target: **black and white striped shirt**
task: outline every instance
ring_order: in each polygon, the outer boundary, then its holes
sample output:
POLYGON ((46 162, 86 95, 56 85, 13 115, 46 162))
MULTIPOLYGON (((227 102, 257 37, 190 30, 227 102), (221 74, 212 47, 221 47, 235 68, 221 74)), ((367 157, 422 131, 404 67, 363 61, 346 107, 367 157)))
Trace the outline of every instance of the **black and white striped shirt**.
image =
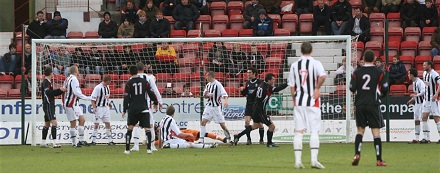
POLYGON ((288 80, 288 85, 296 88, 295 98, 294 102, 295 106, 309 106, 320 107, 319 100, 313 99, 314 90, 317 86, 318 78, 321 76, 326 76, 326 73, 321 63, 312 57, 301 56, 297 61, 291 64, 290 72, 288 80))
POLYGON ((423 81, 419 78, 415 78, 417 79, 413 82, 413 90, 417 95, 417 96, 414 100, 416 105, 417 104, 422 104, 423 102, 423 98, 425 91, 425 85, 423 81))
POLYGON ((224 88, 221 83, 216 80, 214 80, 214 81, 207 84, 204 91, 204 96, 208 94, 213 94, 213 97, 207 99, 207 104, 205 105, 215 107, 220 106, 222 105, 221 98, 225 96, 228 96, 224 88))
POLYGON ((425 101, 432 101, 432 97, 433 97, 435 93, 437 88, 436 89, 436 84, 440 84, 440 77, 438 73, 433 69, 432 68, 430 72, 424 71, 423 74, 423 80, 425 83, 426 87, 425 94, 425 98, 424 96, 425 101))
MULTIPOLYGON (((159 104, 162 104, 162 98, 160 93, 155 82, 155 80, 154 76, 146 74, 147 73, 138 73, 138 76, 141 78, 145 79, 150 85, 151 89, 154 93, 156 96, 157 100, 159 104)), ((150 103, 150 99, 147 94, 146 98, 147 97, 146 99, 147 103, 150 103)))
POLYGON ((76 76, 72 75, 68 76, 70 77, 67 77, 63 85, 63 87, 67 90, 63 96, 63 100, 64 106, 65 107, 69 108, 73 106, 78 106, 78 102, 79 98, 82 99, 86 100, 90 100, 90 97, 88 97, 83 94, 82 93, 79 82, 76 76))
POLYGON ((96 101, 96 106, 101 107, 103 107, 108 106, 110 94, 110 90, 108 86, 104 86, 103 83, 98 84, 100 85, 95 86, 94 90, 93 91, 91 96, 93 101, 96 101))
POLYGON ((160 137, 162 142, 165 142, 171 139, 175 139, 181 133, 182 133, 177 125, 176 121, 171 116, 167 115, 160 121, 159 126, 161 135, 160 137))

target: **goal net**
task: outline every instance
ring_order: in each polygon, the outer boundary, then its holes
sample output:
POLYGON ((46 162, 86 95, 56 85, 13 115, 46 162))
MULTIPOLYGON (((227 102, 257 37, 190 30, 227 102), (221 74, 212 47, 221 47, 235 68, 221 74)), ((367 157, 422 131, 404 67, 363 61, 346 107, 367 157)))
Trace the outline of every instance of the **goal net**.
MULTIPOLYGON (((352 46, 353 39, 349 36, 296 36, 292 37, 243 37, 231 38, 227 37, 213 38, 174 38, 152 39, 89 39, 33 40, 32 47, 34 58, 32 64, 32 91, 32 101, 34 112, 32 122, 32 145, 40 142, 44 115, 41 105, 40 80, 44 78, 43 69, 48 66, 53 67, 55 76, 52 82, 54 88, 60 88, 69 72, 70 65, 78 65, 80 73, 77 77, 80 83, 83 94, 91 95, 94 87, 100 83, 103 75, 109 75, 112 80, 109 86, 111 94, 111 119, 113 138, 115 142, 123 142, 126 129, 126 121, 121 116, 123 101, 124 84, 130 77, 127 70, 129 66, 142 62, 145 66, 145 73, 154 75, 157 86, 163 98, 163 109, 154 112, 154 119, 158 123, 164 115, 167 106, 172 105, 176 108, 175 119, 180 127, 200 130, 200 118, 204 108, 204 99, 199 96, 206 83, 203 75, 208 71, 214 71, 216 79, 222 83, 229 96, 229 107, 223 109, 228 128, 232 134, 238 133, 244 129, 244 112, 246 100, 240 93, 240 88, 248 79, 247 68, 254 67, 260 71, 257 77, 263 79, 266 74, 273 73, 277 79, 276 86, 286 82, 289 74, 290 65, 301 56, 300 49, 301 42, 310 41, 313 46, 312 56, 322 62, 328 76, 321 90, 322 94, 321 108, 322 114, 321 141, 336 142, 345 142, 352 141, 352 134, 354 134, 352 102, 352 97, 345 84, 350 80, 351 69, 347 68, 346 73, 338 75, 336 71, 341 65, 344 58, 348 64, 356 65, 358 59, 357 46, 352 46)), ((290 89, 286 89, 272 96, 267 108, 268 112, 277 127, 274 136, 274 142, 293 142, 293 105, 290 89)), ((59 123, 59 129, 57 136, 61 143, 69 143, 69 124, 65 115, 60 97, 56 101, 56 116, 59 123)), ((89 140, 93 129, 92 119, 93 115, 91 102, 80 100, 80 106, 83 110, 86 119, 85 132, 85 139, 89 140)), ((224 137, 223 132, 218 125, 211 124, 206 126, 208 132, 224 137)), ((105 131, 102 123, 98 130, 97 142, 106 142, 105 131)), ((253 142, 257 142, 259 138, 258 132, 252 132, 253 142)))

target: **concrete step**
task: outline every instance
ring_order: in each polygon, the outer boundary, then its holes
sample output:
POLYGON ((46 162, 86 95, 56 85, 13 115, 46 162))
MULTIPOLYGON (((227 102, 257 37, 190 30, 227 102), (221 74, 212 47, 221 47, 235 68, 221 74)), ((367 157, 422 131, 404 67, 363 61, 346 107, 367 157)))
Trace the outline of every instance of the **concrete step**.
POLYGON ((324 68, 324 70, 328 71, 332 70, 336 70, 338 67, 338 63, 322 63, 322 64, 324 68))
POLYGON ((324 82, 323 85, 324 86, 333 86, 334 84, 334 78, 331 78, 327 77, 324 82))
POLYGON ((336 90, 336 86, 325 86, 326 90, 324 91, 327 93, 334 93, 336 90))

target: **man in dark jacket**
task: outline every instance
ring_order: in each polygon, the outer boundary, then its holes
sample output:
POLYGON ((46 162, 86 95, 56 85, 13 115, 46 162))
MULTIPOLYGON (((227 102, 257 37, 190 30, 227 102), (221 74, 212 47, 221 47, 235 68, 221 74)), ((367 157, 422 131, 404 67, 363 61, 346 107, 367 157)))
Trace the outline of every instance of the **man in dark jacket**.
POLYGON ((360 8, 359 7, 355 7, 354 10, 355 16, 349 20, 347 24, 347 28, 345 34, 348 35, 353 35, 351 36, 359 35, 359 39, 358 40, 363 42, 365 44, 370 38, 370 24, 369 19, 365 16, 363 14, 360 8))
POLYGON ((189 0, 182 0, 182 4, 176 5, 178 6, 174 9, 172 17, 176 22, 174 26, 175 30, 182 30, 184 25, 186 28, 187 33, 190 30, 194 28, 194 24, 197 19, 198 19, 200 15, 198 10, 196 6, 190 3, 189 4, 189 0))
POLYGON ((364 10, 363 11, 369 14, 373 12, 375 13, 379 13, 380 12, 381 0, 362 0, 362 5, 364 10))
POLYGON ((109 12, 105 12, 104 15, 104 21, 102 21, 99 25, 98 34, 99 34, 101 38, 116 38, 118 29, 117 23, 112 20, 111 21, 111 16, 109 12))
POLYGON ((146 13, 144 11, 140 10, 138 14, 139 18, 139 20, 135 23, 134 30, 133 38, 148 38, 150 33, 149 31, 150 29, 149 25, 149 21, 147 21, 146 13))
POLYGON ((2 58, 0 55, 0 75, 6 75, 4 74, 14 75, 15 77, 18 59, 22 58, 21 57, 16 51, 16 45, 13 43, 12 42, 9 46, 9 51, 11 52, 6 53, 2 58))
POLYGON ((418 25, 419 23, 419 13, 421 12, 417 11, 420 9, 420 5, 417 1, 413 0, 407 0, 402 6, 400 10, 400 14, 402 21, 402 28, 410 27, 414 27, 418 25))
POLYGON ((163 13, 160 10, 156 12, 156 19, 151 22, 150 23, 150 33, 152 38, 168 38, 171 29, 169 20, 163 17, 163 13))
POLYGON ((135 24, 137 22, 138 18, 137 13, 138 15, 139 10, 132 1, 127 1, 127 4, 126 8, 121 11, 121 23, 123 23, 126 18, 130 23, 135 24))
POLYGON ((68 20, 64 18, 62 18, 60 13, 59 11, 55 11, 53 15, 54 16, 52 20, 48 21, 46 26, 47 28, 47 36, 44 38, 49 39, 65 39, 66 37, 66 31, 68 27, 68 20))
POLYGON ((45 38, 46 34, 46 28, 47 22, 44 17, 45 17, 43 12, 42 11, 38 11, 36 15, 36 17, 29 25, 26 32, 28 34, 31 39, 28 39, 30 44, 32 39, 42 39, 45 38))
POLYGON ((312 26, 312 35, 315 36, 317 35, 317 30, 318 30, 320 26, 324 25, 326 35, 331 35, 331 18, 330 20, 331 14, 331 9, 328 5, 324 3, 324 0, 317 0, 318 5, 314 7, 313 12, 313 16, 314 18, 312 26))
POLYGON ((425 5, 421 5, 420 16, 420 25, 421 29, 426 26, 434 27, 438 26, 439 22, 438 21, 438 12, 432 0, 426 0, 425 3, 425 5))
POLYGON ((402 62, 400 60, 399 56, 395 56, 394 55, 392 64, 389 67, 389 83, 390 85, 397 84, 403 84, 406 79, 406 69, 402 62))
POLYGON ((259 12, 259 17, 253 21, 253 35, 256 36, 273 36, 273 20, 269 17, 267 15, 265 10, 264 9, 260 9, 259 12))
POLYGON ((252 27, 253 23, 253 22, 257 17, 258 19, 258 11, 261 9, 263 9, 263 6, 258 3, 258 0, 251 0, 251 3, 245 7, 243 14, 245 21, 243 24, 244 29, 249 29, 252 27))
POLYGON ((347 23, 350 18, 350 17, 352 14, 352 8, 350 4, 347 0, 339 0, 334 4, 333 5, 332 14, 331 19, 332 17, 332 24, 331 22, 333 34, 336 35, 340 35, 344 33, 345 32, 347 23))

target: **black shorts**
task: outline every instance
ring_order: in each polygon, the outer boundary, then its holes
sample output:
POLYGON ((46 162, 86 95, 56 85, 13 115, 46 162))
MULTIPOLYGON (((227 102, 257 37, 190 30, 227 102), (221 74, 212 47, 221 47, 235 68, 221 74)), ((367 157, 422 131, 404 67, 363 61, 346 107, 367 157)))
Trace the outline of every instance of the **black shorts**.
POLYGON ((44 115, 44 120, 45 122, 49 122, 53 120, 56 120, 55 111, 55 107, 53 106, 43 106, 43 110, 45 114, 44 115))
POLYGON ((142 113, 135 114, 131 114, 129 113, 127 121, 127 125, 133 125, 133 126, 139 123, 139 126, 143 128, 150 128, 150 116, 148 112, 140 112, 142 113))
POLYGON ((262 123, 268 126, 272 124, 272 122, 270 118, 270 116, 268 116, 264 110, 262 111, 255 111, 255 109, 252 115, 252 119, 254 123, 262 123))
POLYGON ((356 106, 356 125, 359 127, 365 127, 369 126, 371 128, 381 128, 385 126, 384 122, 383 117, 379 109, 379 106, 371 105, 360 105, 356 106))
POLYGON ((253 114, 253 106, 254 108, 253 104, 246 104, 245 112, 244 116, 252 116, 253 114))

